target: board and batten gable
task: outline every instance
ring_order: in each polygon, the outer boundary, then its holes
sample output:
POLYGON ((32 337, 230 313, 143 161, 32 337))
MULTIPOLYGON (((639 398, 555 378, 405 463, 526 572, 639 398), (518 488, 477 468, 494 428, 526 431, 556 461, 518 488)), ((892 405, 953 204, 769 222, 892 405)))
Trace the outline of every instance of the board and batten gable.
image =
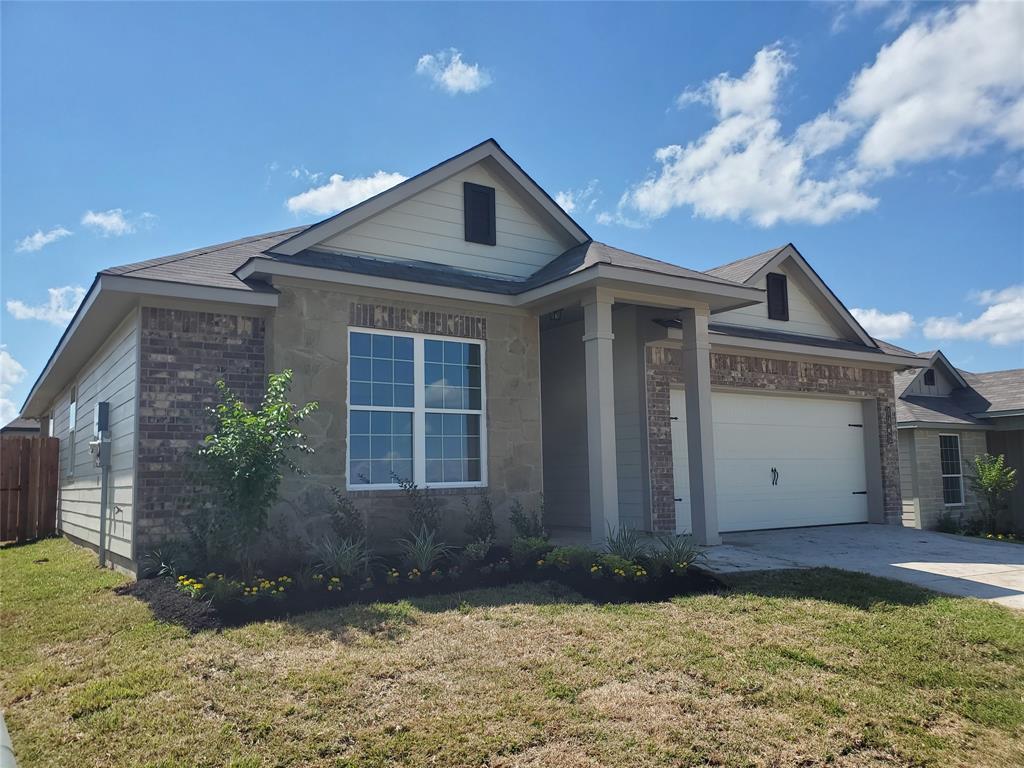
MULTIPOLYGON (((789 320, 769 320, 767 300, 744 308, 715 314, 712 322, 832 339, 846 339, 812 297, 812 291, 816 291, 799 272, 788 264, 780 264, 771 272, 784 274, 787 280, 789 320)), ((767 277, 762 277, 752 285, 761 289, 766 289, 767 277)))
POLYGON ((944 397, 949 395, 961 385, 940 365, 933 365, 929 368, 922 369, 902 394, 923 396, 944 397), (929 370, 934 371, 934 384, 925 383, 925 373, 929 370))
POLYGON ((489 169, 485 161, 465 169, 376 215, 318 244, 315 249, 396 260, 426 262, 503 279, 525 279, 577 243, 565 233, 557 231, 531 210, 531 205, 516 185, 503 181, 497 171, 489 169), (465 239, 463 187, 465 182, 495 188, 496 245, 469 242, 465 239))
POLYGON ((129 568, 134 557, 133 536, 138 374, 138 310, 133 310, 118 326, 103 345, 74 378, 73 382, 60 396, 53 407, 54 435, 60 439, 60 464, 58 510, 58 524, 61 532, 98 548, 99 543, 99 516, 101 500, 101 469, 95 466, 89 445, 93 437, 93 419, 96 402, 108 401, 111 439, 111 466, 108 481, 109 502, 106 529, 106 549, 119 559, 111 558, 114 564, 129 568), (72 386, 76 391, 76 421, 73 443, 70 438, 69 407, 72 386))

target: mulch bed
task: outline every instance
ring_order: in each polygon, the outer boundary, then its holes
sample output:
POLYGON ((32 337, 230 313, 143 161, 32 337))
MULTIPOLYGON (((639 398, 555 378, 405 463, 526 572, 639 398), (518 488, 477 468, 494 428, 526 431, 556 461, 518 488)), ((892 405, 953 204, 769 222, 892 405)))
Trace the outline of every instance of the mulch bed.
POLYGON ((377 584, 367 589, 349 589, 332 593, 321 589, 306 591, 294 589, 281 599, 264 599, 254 602, 235 602, 218 608, 208 600, 198 600, 178 589, 172 578, 145 579, 117 588, 117 594, 129 595, 147 603, 158 620, 179 624, 192 632, 245 624, 255 621, 282 618, 307 612, 339 607, 349 604, 364 604, 463 592, 488 587, 501 587, 525 581, 551 581, 565 585, 594 603, 659 602, 679 595, 717 593, 727 589, 718 579, 697 567, 691 567, 685 574, 648 580, 640 583, 590 578, 587 574, 531 571, 512 571, 487 575, 469 574, 437 582, 427 580, 417 583, 377 584))

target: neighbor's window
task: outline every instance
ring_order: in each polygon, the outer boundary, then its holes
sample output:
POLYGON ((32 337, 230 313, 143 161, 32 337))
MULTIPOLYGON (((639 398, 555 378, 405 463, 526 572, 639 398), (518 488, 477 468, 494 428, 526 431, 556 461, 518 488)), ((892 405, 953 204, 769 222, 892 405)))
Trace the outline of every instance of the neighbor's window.
POLYGON ((963 483, 959 435, 940 435, 940 457, 942 478, 943 500, 946 506, 963 505, 963 483))
POLYGON ((789 321, 788 300, 788 288, 786 274, 770 273, 766 277, 768 319, 789 321))
POLYGON ((411 480, 421 486, 485 485, 483 342, 430 337, 418 334, 399 334, 352 330, 349 335, 349 395, 348 488, 397 488, 397 480, 411 480))

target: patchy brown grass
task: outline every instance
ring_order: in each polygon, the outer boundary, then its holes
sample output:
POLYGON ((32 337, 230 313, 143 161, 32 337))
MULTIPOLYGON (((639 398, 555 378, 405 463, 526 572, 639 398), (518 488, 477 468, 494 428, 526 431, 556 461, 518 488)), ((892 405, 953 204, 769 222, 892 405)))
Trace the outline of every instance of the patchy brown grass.
POLYGON ((835 571, 770 574, 736 579, 733 593, 682 598, 667 603, 598 606, 554 585, 528 585, 406 602, 354 607, 197 635, 153 620, 144 604, 112 592, 122 578, 93 568, 91 556, 60 540, 1 552, 0 696, 21 765, 130 766, 426 766, 817 766, 1007 766, 1024 764, 1024 616, 981 602, 934 596, 907 585, 835 571))

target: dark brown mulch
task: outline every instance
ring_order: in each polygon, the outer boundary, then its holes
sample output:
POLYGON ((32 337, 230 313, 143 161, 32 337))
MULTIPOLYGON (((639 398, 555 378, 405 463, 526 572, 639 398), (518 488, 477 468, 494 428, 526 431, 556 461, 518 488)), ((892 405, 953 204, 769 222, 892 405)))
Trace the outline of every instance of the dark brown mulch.
POLYGON ((115 588, 116 594, 132 596, 148 605, 158 620, 181 625, 193 633, 222 627, 222 622, 210 602, 205 600, 195 600, 187 594, 177 589, 173 580, 169 578, 154 578, 140 580, 115 588))

